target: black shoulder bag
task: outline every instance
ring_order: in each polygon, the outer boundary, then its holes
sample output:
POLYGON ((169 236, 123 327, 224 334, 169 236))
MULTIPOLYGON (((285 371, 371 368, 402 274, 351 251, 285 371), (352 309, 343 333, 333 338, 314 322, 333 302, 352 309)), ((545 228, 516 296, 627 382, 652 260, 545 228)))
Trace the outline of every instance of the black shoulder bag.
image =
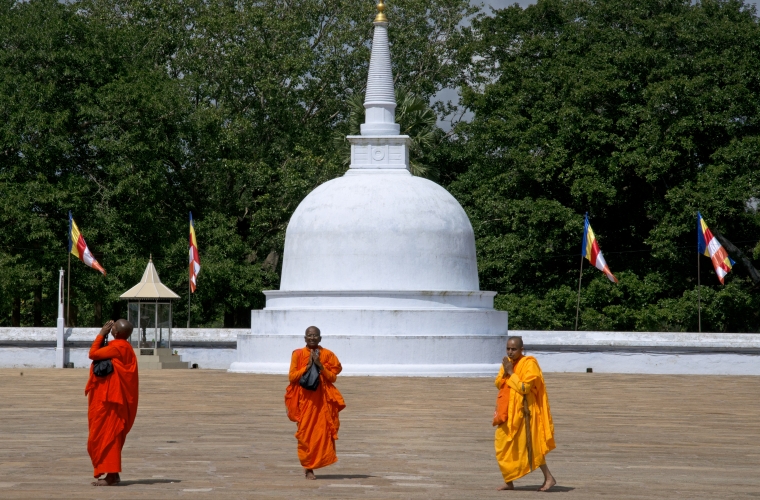
MULTIPOLYGON (((104 360, 97 360, 92 362, 93 372, 95 376, 101 377, 105 377, 110 374, 114 371, 113 364, 111 359, 106 359, 104 360)), ((106 336, 102 345, 101 348, 108 345, 107 336, 106 336)))
MULTIPOLYGON (((303 374, 299 381, 300 386, 307 390, 314 391, 319 387, 320 383, 320 374, 319 370, 316 365, 317 364, 312 363, 311 367, 303 374)), ((314 349, 318 356, 319 354, 319 349, 314 349)))

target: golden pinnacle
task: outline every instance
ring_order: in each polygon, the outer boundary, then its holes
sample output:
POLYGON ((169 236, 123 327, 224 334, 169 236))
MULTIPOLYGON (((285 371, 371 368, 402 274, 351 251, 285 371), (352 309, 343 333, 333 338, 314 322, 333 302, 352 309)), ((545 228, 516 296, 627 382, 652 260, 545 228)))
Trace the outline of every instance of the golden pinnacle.
POLYGON ((379 0, 379 2, 377 6, 378 13, 374 20, 374 22, 382 22, 386 23, 389 21, 384 13, 385 7, 384 0, 379 0))

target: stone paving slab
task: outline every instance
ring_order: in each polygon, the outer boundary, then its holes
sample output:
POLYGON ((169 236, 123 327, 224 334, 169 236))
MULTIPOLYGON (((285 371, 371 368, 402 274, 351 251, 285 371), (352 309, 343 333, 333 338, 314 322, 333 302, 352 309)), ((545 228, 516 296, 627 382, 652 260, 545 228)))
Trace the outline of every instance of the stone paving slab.
MULTIPOLYGON (((491 421, 496 391, 490 379, 338 377, 338 385, 349 407, 342 413, 337 465, 317 471, 319 481, 305 482, 296 456, 295 425, 286 419, 283 401, 286 377, 192 370, 141 372, 141 398, 137 420, 124 448, 122 486, 109 488, 90 487, 92 469, 86 451, 87 427, 84 370, 5 370, 0 370, 0 498, 154 499, 175 498, 219 498, 464 499, 533 498, 542 478, 538 471, 516 482, 518 492, 495 492, 501 480, 494 458, 491 421)), ((590 374, 547 374, 547 384, 555 423, 558 447, 547 460, 559 483, 553 494, 560 499, 760 498, 760 377, 671 376, 590 374)))

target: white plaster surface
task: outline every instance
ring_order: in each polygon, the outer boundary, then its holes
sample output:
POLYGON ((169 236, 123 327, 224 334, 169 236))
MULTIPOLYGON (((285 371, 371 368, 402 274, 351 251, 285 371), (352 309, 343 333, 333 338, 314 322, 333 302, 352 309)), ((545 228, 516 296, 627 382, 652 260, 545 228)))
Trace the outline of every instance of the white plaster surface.
MULTIPOLYGON (((72 362, 76 368, 88 368, 90 364, 88 357, 88 348, 83 346, 71 347, 67 342, 90 343, 99 332, 100 328, 80 328, 66 329, 64 348, 59 350, 53 345, 44 345, 56 342, 57 327, 0 328, 0 343, 6 342, 6 345, 0 345, 0 368, 48 368, 56 366, 57 361, 72 362), (43 343, 43 346, 35 346, 35 343, 43 343), (13 343, 21 344, 17 348, 13 343)), ((172 341, 192 343, 194 347, 173 346, 173 350, 177 350, 183 360, 198 364, 200 369, 227 369, 236 358, 236 350, 237 334, 242 330, 234 329, 173 328, 172 341)))
POLYGON ((398 135, 401 127, 395 123, 395 112, 396 104, 388 37, 388 22, 374 22, 373 40, 368 75, 368 79, 364 105, 365 109, 365 123, 360 126, 361 135, 398 135))
POLYGON ((523 342, 530 345, 601 346, 678 347, 760 348, 760 334, 754 333, 706 333, 684 332, 616 332, 594 331, 514 331, 510 334, 523 336, 523 342))
MULTIPOLYGON (((447 335, 437 334, 428 336, 422 335, 405 336, 393 335, 323 335, 322 346, 333 351, 341 361, 346 375, 460 376, 483 376, 491 374, 502 358, 506 335, 447 335)), ((239 335, 238 340, 238 361, 231 365, 230 372, 288 373, 291 352, 304 346, 303 334, 291 335, 239 335)))
POLYGON ((346 175, 324 183, 311 192, 296 209, 287 227, 280 290, 286 291, 479 291, 474 235, 467 215, 451 194, 434 182, 404 173, 346 175))
MULTIPOLYGON (((238 333, 245 330, 238 329, 210 328, 172 328, 172 337, 173 341, 194 342, 236 342, 238 333)), ((0 341, 29 341, 56 342, 56 327, 0 327, 0 341)), ((66 328, 64 335, 65 341, 92 342, 101 328, 66 328)))
MULTIPOLYGON (((760 334, 711 333, 510 331, 510 335, 521 335, 529 348, 528 353, 537 357, 545 372, 583 372, 590 367, 597 373, 707 374, 726 375, 760 375, 760 334), (652 350, 672 347, 673 352, 652 350), (715 349, 734 349, 728 354, 715 349), (541 350, 541 346, 552 346, 553 350, 541 350), (557 352, 567 347, 573 352, 557 352), (681 348, 695 350, 682 353, 681 348)), ((478 376, 492 376, 504 349, 504 335, 492 339, 450 335, 432 339, 423 335, 403 335, 390 339, 386 336, 364 339, 325 335, 324 346, 335 351, 344 365, 344 375, 478 376), (451 359, 457 342, 471 342, 488 363, 469 363, 465 351, 451 359), (421 352, 429 360, 425 363, 398 364, 421 352), (360 348, 358 357, 351 353, 351 346, 360 348)), ((302 333, 287 335, 246 335, 240 346, 249 352, 240 365, 235 348, 202 348, 204 342, 209 345, 236 341, 239 329, 176 329, 176 338, 199 343, 199 347, 176 347, 183 360, 199 364, 200 369, 226 369, 234 363, 233 370, 266 373, 286 373, 291 351, 303 346, 302 333)), ((0 328, 0 341, 22 341, 26 347, 0 347, 0 368, 50 368, 56 366, 56 327, 45 328, 0 328), (46 342, 48 347, 35 347, 34 342, 46 342)), ((65 361, 73 361, 76 368, 88 368, 90 363, 85 347, 65 348, 65 361)), ((91 341, 97 333, 98 328, 76 329, 67 337, 76 341, 91 341)))
MULTIPOLYGON (((52 368, 56 366, 56 347, 0 347, 0 368, 52 368)), ((236 349, 182 348, 176 348, 183 362, 198 363, 200 369, 227 369, 235 361, 236 349)), ((74 369, 89 368, 91 362, 88 357, 88 348, 66 348, 64 362, 74 362, 74 369)))
MULTIPOLYGON (((753 349, 760 349, 760 333, 635 332, 577 331, 512 331, 508 334, 522 336, 525 343, 536 346, 544 345, 561 346, 589 346, 692 347, 744 348, 753 349)), ((173 341, 218 343, 223 342, 236 342, 238 334, 251 332, 241 329, 207 328, 173 328, 173 341)), ((0 341, 45 342, 56 342, 56 327, 0 327, 0 341)), ((66 332, 65 341, 92 342, 100 328, 68 328, 66 332)), ((317 312, 305 310, 299 313, 305 321, 317 312)), ((301 328, 299 322, 299 330, 293 334, 299 335, 310 323, 301 328)), ((252 314, 260 314, 265 310, 253 310, 252 314)), ((423 326, 417 325, 410 330, 418 330, 423 326)), ((403 313, 393 313, 394 316, 403 316, 403 313)), ((411 335, 415 332, 406 332, 411 335)))
POLYGON ((395 291, 376 290, 364 291, 285 291, 277 290, 264 292, 266 296, 266 310, 317 309, 408 310, 427 309, 480 309, 493 310, 493 302, 496 292, 483 291, 449 292, 432 291, 428 292, 399 290, 395 291))
POLYGON ((707 353, 703 352, 683 354, 654 353, 602 352, 575 352, 571 353, 553 352, 543 352, 535 350, 527 353, 537 358, 543 372, 585 372, 587 368, 592 368, 594 373, 664 374, 725 375, 760 375, 760 356, 729 353, 707 353))
POLYGON ((408 136, 346 136, 351 146, 351 169, 398 169, 409 170, 409 148, 411 140, 408 136))
POLYGON ((436 335, 453 336, 457 335, 490 337, 495 336, 506 339, 508 318, 506 312, 493 310, 469 309, 382 310, 364 309, 309 309, 271 310, 252 310, 252 324, 251 333, 271 335, 296 335, 301 337, 308 326, 317 326, 324 336, 337 335, 374 336, 424 336, 431 337, 436 335))
POLYGON ((302 332, 311 324, 320 328, 329 348, 339 352, 348 374, 435 375, 478 375, 492 372, 508 332, 508 313, 493 310, 494 293, 479 291, 474 233, 468 217, 454 197, 438 184, 408 173, 409 137, 400 135, 394 117, 395 99, 386 21, 377 21, 375 27, 365 101, 366 113, 360 136, 348 136, 352 149, 351 169, 342 177, 317 186, 297 207, 287 227, 280 290, 267 292, 266 309, 252 312, 251 334, 238 336, 238 358, 230 371, 287 373, 291 350, 302 346, 302 332))

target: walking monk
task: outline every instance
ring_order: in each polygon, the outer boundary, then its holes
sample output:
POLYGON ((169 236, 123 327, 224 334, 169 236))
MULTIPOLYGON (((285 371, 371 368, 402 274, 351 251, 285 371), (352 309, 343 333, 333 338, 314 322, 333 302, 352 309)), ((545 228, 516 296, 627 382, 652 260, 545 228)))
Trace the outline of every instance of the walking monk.
POLYGON ((298 442, 298 457, 305 470, 305 479, 315 480, 314 469, 325 467, 337 461, 334 441, 338 439, 339 421, 339 413, 346 406, 341 394, 334 385, 338 374, 342 371, 342 366, 334 353, 319 346, 321 339, 320 329, 311 325, 305 332, 306 347, 293 351, 290 365, 289 378, 290 383, 285 393, 285 402, 289 419, 298 424, 295 436, 298 442))
POLYGON ((557 483, 546 464, 545 455, 555 448, 553 424, 542 372, 535 358, 524 355, 522 337, 509 337, 507 344, 507 356, 503 358, 501 369, 495 380, 495 385, 499 390, 493 424, 498 427, 495 432, 495 447, 496 457, 505 482, 498 490, 514 490, 513 481, 526 475, 536 468, 540 468, 544 476, 544 483, 537 491, 547 491, 557 483))
POLYGON ((112 486, 120 483, 121 461, 121 453, 126 437, 134 422, 138 404, 138 374, 137 361, 133 349, 127 341, 133 329, 132 324, 123 318, 116 321, 109 321, 101 330, 91 346, 89 357, 93 361, 110 360, 114 371, 104 376, 95 376, 92 365, 85 390, 88 400, 88 414, 89 434, 87 448, 94 468, 95 486, 112 486), (104 346, 110 331, 115 339, 109 344, 104 346), (99 477, 105 473, 104 479, 99 477))

